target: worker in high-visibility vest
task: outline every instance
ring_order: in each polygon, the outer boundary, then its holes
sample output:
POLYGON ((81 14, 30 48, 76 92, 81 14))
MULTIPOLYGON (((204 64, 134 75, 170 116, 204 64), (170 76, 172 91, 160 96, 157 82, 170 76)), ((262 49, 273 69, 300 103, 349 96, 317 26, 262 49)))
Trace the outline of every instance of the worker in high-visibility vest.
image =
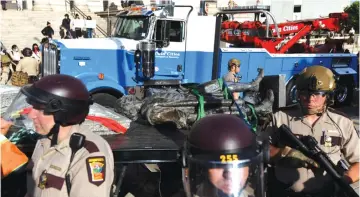
POLYGON ((28 161, 28 157, 22 152, 20 151, 16 145, 12 143, 5 137, 10 128, 12 124, 12 123, 1 118, 0 121, 0 126, 1 132, 0 136, 1 148, 1 158, 0 162, 1 168, 1 179, 2 179, 8 176, 12 173, 16 171, 20 168, 26 165, 28 161))

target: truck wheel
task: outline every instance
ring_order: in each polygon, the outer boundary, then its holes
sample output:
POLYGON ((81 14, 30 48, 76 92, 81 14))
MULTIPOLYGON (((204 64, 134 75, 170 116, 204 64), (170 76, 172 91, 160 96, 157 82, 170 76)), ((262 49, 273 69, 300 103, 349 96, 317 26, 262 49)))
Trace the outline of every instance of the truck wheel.
POLYGON ((341 76, 338 82, 337 81, 337 86, 334 97, 335 102, 335 106, 339 107, 341 106, 345 106, 351 104, 353 96, 354 85, 354 81, 353 76, 341 76))
POLYGON ((295 76, 294 78, 290 80, 286 87, 286 104, 287 106, 293 104, 297 103, 296 94, 296 86, 295 79, 296 81, 295 76))
POLYGON ((110 94, 106 93, 96 93, 92 95, 92 97, 95 103, 96 103, 108 108, 114 108, 114 106, 116 102, 117 98, 114 96, 110 94))

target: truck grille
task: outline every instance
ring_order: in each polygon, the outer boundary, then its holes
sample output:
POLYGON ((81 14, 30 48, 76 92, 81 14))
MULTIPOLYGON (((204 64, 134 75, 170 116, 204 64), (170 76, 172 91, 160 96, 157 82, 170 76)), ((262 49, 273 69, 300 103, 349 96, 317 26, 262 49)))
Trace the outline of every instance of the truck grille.
POLYGON ((42 48, 42 58, 41 75, 42 77, 55 74, 58 74, 60 70, 59 64, 60 62, 60 50, 58 50, 56 45, 51 43, 49 43, 47 48, 46 45, 43 45, 42 48))

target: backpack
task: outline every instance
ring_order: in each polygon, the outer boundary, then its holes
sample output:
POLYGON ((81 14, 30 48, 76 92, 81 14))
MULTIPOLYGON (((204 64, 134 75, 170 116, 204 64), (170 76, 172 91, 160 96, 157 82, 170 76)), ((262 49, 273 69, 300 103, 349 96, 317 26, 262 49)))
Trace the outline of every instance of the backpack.
POLYGON ((25 72, 20 71, 16 71, 12 73, 11 79, 11 83, 12 85, 21 87, 28 84, 29 83, 28 78, 29 80, 28 74, 25 72))

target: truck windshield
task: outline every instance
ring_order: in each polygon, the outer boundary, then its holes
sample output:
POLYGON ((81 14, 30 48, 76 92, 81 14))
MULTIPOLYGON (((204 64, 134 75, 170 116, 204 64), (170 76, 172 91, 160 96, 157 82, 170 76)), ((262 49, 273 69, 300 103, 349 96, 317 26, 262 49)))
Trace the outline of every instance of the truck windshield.
POLYGON ((149 22, 149 17, 137 16, 130 16, 132 17, 126 16, 128 17, 119 17, 116 23, 116 24, 113 35, 115 37, 126 38, 130 39, 139 40, 146 38, 147 34, 148 34, 149 22))

